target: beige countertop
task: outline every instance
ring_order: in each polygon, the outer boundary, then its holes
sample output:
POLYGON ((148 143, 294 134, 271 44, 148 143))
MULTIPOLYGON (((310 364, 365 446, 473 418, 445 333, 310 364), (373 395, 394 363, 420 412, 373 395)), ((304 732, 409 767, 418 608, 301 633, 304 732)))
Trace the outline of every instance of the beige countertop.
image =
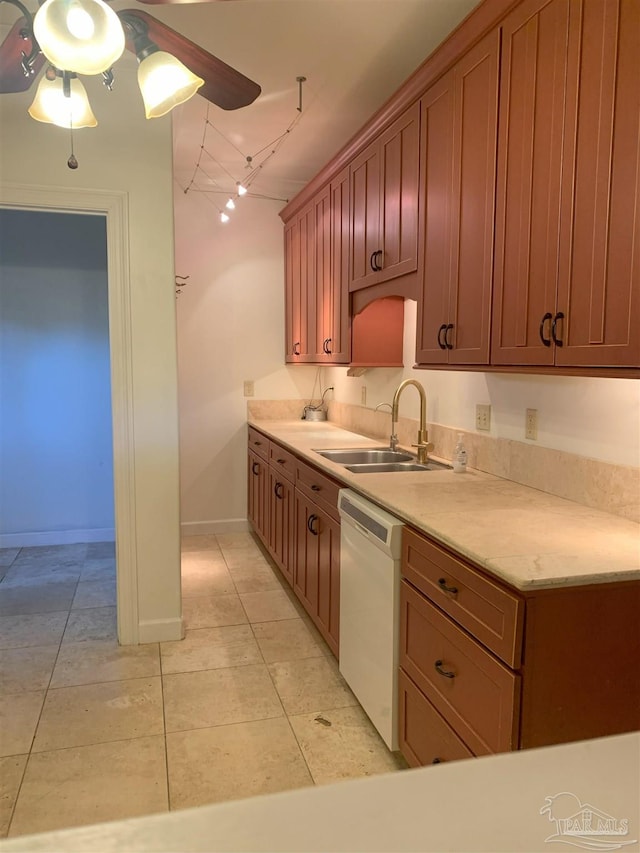
POLYGON ((342 447, 366 447, 383 446, 385 441, 371 439, 343 429, 329 422, 250 420, 250 424, 343 483, 389 511, 518 589, 523 591, 560 586, 572 586, 640 579, 640 526, 630 521, 473 469, 461 475, 449 470, 374 474, 357 474, 320 456, 315 450, 342 447))
POLYGON ((280 853, 345 852, 389 853, 443 851, 498 852, 592 850, 640 851, 640 733, 631 734, 483 757, 350 781, 121 821, 0 841, 1 853, 53 853, 125 851, 129 853, 201 853, 217 851, 276 851, 280 853))

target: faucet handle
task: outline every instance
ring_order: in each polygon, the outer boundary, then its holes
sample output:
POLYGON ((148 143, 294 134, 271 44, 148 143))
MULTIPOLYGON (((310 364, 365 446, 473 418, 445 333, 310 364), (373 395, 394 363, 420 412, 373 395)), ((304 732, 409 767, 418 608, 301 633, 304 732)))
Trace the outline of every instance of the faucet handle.
POLYGON ((423 464, 427 463, 428 457, 428 453, 434 449, 433 443, 429 442, 421 442, 410 445, 417 448, 417 457, 418 463, 423 464))

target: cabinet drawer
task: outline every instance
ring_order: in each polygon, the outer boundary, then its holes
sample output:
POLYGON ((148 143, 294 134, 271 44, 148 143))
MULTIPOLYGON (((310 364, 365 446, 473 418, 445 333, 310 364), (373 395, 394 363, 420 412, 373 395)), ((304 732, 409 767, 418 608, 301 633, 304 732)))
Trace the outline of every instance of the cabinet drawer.
POLYGON ((402 575, 471 634, 514 669, 520 667, 524 614, 524 600, 503 588, 433 543, 405 527, 403 538, 402 575))
POLYGON ((467 745, 476 755, 506 751, 517 747, 520 678, 501 663, 405 581, 401 582, 400 665, 467 745))
POLYGON ((272 468, 275 473, 292 482, 295 482, 297 459, 292 453, 286 450, 280 445, 271 441, 269 444, 269 461, 272 468))
POLYGON ((268 438, 263 434, 257 430, 249 426, 248 429, 248 448, 268 462, 269 457, 269 447, 270 443, 268 438))
POLYGON ((404 672, 399 670, 399 736, 400 750, 410 766, 421 766, 440 763, 473 757, 473 754, 404 672))
POLYGON ((341 486, 312 467, 297 459, 296 476, 296 486, 306 497, 314 502, 336 520, 340 521, 337 507, 338 493, 341 486))

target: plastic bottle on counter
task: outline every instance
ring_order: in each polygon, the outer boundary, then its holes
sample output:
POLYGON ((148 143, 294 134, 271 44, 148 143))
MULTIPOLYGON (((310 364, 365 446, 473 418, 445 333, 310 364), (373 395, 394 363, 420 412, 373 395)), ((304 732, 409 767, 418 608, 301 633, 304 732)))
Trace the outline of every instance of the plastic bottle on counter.
POLYGON ((463 473, 466 471, 467 461, 467 453, 463 443, 463 434, 458 432, 458 439, 455 448, 452 462, 453 466, 453 473, 463 473))

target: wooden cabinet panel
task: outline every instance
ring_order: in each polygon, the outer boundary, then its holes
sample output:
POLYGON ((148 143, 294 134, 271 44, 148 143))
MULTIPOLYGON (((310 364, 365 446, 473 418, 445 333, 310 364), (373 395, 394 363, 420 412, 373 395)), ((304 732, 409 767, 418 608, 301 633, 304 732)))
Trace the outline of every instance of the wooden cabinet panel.
POLYGON ((379 144, 375 142, 353 160, 350 169, 351 219, 350 276, 349 288, 353 290, 378 282, 377 271, 373 260, 375 252, 380 249, 380 161, 379 144))
POLYGON ((448 321, 451 262, 452 193, 454 102, 454 76, 452 70, 432 86, 422 100, 421 125, 421 172, 424 189, 423 213, 421 218, 423 283, 418 306, 417 334, 418 338, 416 359, 419 364, 447 363, 449 351, 443 346, 442 329, 448 321))
POLYGON ((399 664, 434 706, 455 729, 467 746, 477 755, 517 749, 520 677, 507 668, 445 616, 423 596, 403 580, 401 585, 400 646, 399 664))
POLYGON ((640 200, 640 8, 639 0, 611 0, 593 3, 582 0, 571 20, 566 128, 563 170, 563 202, 561 215, 559 284, 557 310, 564 315, 557 334, 564 344, 555 348, 556 365, 640 366, 640 200))
POLYGON ((293 588, 334 654, 338 656, 339 622, 339 558, 340 538, 339 525, 312 501, 308 500, 300 491, 296 490, 295 499, 296 557, 294 564, 293 588))
POLYGON ((403 532, 403 576, 421 592, 471 634, 513 668, 518 668, 520 664, 524 618, 524 600, 473 569, 434 543, 406 528, 403 532))
POLYGON ((327 300, 324 305, 325 322, 323 335, 324 353, 328 361, 335 364, 349 362, 351 353, 348 279, 349 273, 349 214, 350 210, 349 187, 349 171, 347 167, 330 182, 330 243, 331 285, 327 300))
POLYGON ((269 476, 269 528, 268 547, 275 561, 289 583, 293 586, 293 569, 295 553, 295 511, 294 484, 282 476, 279 472, 270 467, 269 476))
POLYGON ((269 462, 272 469, 277 476, 295 483, 297 461, 296 457, 290 452, 277 443, 269 441, 269 462))
POLYGON ((473 753, 463 742, 402 670, 400 670, 398 679, 399 683, 399 748, 409 764, 414 767, 441 763, 473 757, 473 753))
POLYGON ((300 460, 297 461, 296 486, 304 495, 337 521, 339 521, 339 513, 337 507, 338 495, 341 485, 300 460))
POLYGON ((266 460, 249 450, 248 455, 248 517, 257 533, 264 542, 268 545, 269 529, 269 487, 268 466, 266 460))
POLYGON ((351 228, 349 290, 354 291, 417 271, 418 250, 418 213, 420 106, 418 102, 402 114, 377 140, 355 157, 350 166, 351 228))
POLYGON ((418 317, 417 360, 418 364, 487 364, 489 360, 497 119, 499 32, 495 30, 464 56, 452 70, 431 87, 422 100, 421 152, 422 163, 421 264, 423 275, 418 317))
POLYGON ((252 427, 248 427, 248 446, 251 451, 264 459, 268 461, 269 457, 270 443, 268 438, 262 433, 252 427))
POLYGON ((493 263, 495 181, 496 160, 499 56, 500 37, 497 29, 462 58, 455 68, 455 97, 453 151, 454 169, 453 173, 452 250, 450 300, 448 316, 452 329, 446 333, 446 342, 454 348, 447 349, 449 363, 466 364, 488 364, 490 353, 490 330, 493 263))

